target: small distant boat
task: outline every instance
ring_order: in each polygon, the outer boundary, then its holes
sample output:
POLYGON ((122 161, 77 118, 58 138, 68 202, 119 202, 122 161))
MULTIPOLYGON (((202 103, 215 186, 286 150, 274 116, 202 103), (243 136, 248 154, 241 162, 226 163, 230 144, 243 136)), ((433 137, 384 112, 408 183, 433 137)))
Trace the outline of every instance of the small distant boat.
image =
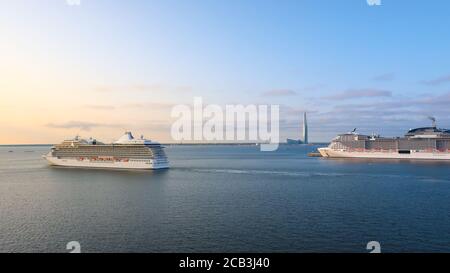
POLYGON ((286 143, 289 145, 294 145, 303 144, 303 141, 302 140, 288 139, 290 138, 286 139, 286 143))
POLYGON ((322 155, 318 152, 310 152, 309 154, 308 152, 308 157, 322 157, 322 155))

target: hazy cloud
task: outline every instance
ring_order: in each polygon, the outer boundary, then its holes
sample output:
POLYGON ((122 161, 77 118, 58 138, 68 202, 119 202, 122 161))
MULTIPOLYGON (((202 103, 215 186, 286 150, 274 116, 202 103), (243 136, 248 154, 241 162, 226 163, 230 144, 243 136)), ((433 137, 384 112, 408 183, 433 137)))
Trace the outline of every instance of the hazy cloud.
POLYGON ((321 84, 315 84, 317 85, 306 86, 299 89, 298 90, 298 91, 303 92, 308 92, 317 91, 325 87, 327 85, 321 84))
POLYGON ((141 102, 137 103, 130 103, 122 105, 122 107, 127 108, 145 108, 151 110, 163 110, 172 108, 175 104, 165 103, 146 102, 141 102))
POLYGON ((334 100, 341 100, 352 99, 362 98, 383 97, 389 97, 393 96, 391 91, 376 89, 367 88, 365 89, 350 89, 346 91, 333 95, 322 97, 323 99, 334 100))
POLYGON ((274 89, 276 90, 271 90, 263 93, 262 96, 289 96, 296 95, 296 92, 290 89, 274 89))
POLYGON ((81 106, 86 109, 105 111, 110 110, 120 110, 126 108, 142 108, 150 110, 163 110, 172 108, 175 104, 166 103, 152 102, 138 102, 134 103, 128 103, 113 105, 96 105, 94 104, 81 106))
POLYGON ((94 88, 95 91, 100 92, 119 92, 126 91, 147 92, 166 92, 170 91, 175 92, 188 92, 192 91, 192 87, 185 85, 174 86, 162 84, 133 84, 135 85, 112 86, 98 86, 94 88))
MULTIPOLYGON (((337 134, 351 130, 357 126, 359 132, 369 134, 373 132, 388 136, 402 136, 408 129, 419 127, 428 126, 431 124, 427 117, 432 116, 436 117, 439 127, 450 128, 450 107, 446 107, 450 104, 450 92, 438 94, 429 93, 416 96, 397 96, 381 101, 373 99, 363 100, 340 100, 337 98, 326 103, 314 104, 297 108, 291 107, 280 113, 281 117, 288 119, 290 125, 284 126, 280 126, 286 135, 292 137, 297 137, 301 135, 301 111, 307 109, 311 139, 324 141, 328 141, 337 134)), ((334 97, 345 98, 360 95, 360 92, 344 92, 334 97)), ((371 91, 369 95, 373 96, 375 94, 371 91)))
POLYGON ((298 118, 302 118, 304 113, 306 112, 308 114, 314 114, 319 112, 309 107, 294 107, 286 105, 280 105, 280 115, 285 116, 290 116, 298 118))
POLYGON ((372 78, 375 81, 391 81, 395 79, 395 74, 393 73, 383 73, 385 74, 378 75, 372 78))
POLYGON ((110 92, 117 91, 117 89, 115 87, 111 86, 98 86, 94 88, 94 91, 99 92, 110 92))
POLYGON ((51 128, 66 129, 70 129, 77 128, 83 131, 89 131, 93 128, 100 127, 119 127, 122 125, 114 124, 104 124, 91 122, 79 121, 68 121, 68 122, 57 124, 53 123, 49 123, 45 125, 51 128))
POLYGON ((417 100, 418 103, 426 104, 431 105, 440 106, 444 106, 449 109, 448 105, 450 105, 450 92, 447 92, 447 93, 440 95, 435 96, 431 95, 427 96, 417 100))
POLYGON ((164 86, 160 84, 154 84, 148 85, 144 84, 140 84, 138 85, 134 85, 129 87, 129 89, 131 89, 135 91, 152 92, 156 92, 162 91, 164 90, 164 86))
POLYGON ((183 92, 187 92, 192 90, 192 87, 188 86, 171 86, 160 84, 153 84, 149 85, 143 84, 139 84, 141 85, 134 85, 129 88, 136 91, 150 92, 154 92, 171 91, 183 92))
POLYGON ((341 104, 333 106, 331 110, 325 111, 315 114, 315 118, 319 118, 324 124, 343 126, 350 124, 358 124, 358 126, 372 127, 380 126, 381 121, 382 127, 387 127, 400 124, 401 128, 406 127, 422 126, 426 124, 428 116, 436 116, 442 124, 448 123, 450 114, 450 108, 444 107, 450 103, 450 92, 447 93, 440 95, 427 95, 419 97, 409 98, 403 98, 386 102, 361 103, 347 104, 341 104))
POLYGON ((117 107, 110 105, 85 105, 84 108, 96 110, 113 110, 117 107))
POLYGON ((439 85, 441 84, 450 82, 450 73, 449 75, 445 75, 431 80, 426 80, 422 81, 423 84, 430 85, 439 85))

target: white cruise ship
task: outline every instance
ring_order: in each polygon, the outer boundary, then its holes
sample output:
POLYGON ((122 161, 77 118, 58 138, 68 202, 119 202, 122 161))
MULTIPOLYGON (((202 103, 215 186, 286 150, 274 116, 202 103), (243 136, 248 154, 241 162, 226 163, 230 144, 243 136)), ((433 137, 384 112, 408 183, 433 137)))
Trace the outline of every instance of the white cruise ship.
POLYGON ((76 137, 70 140, 66 140, 61 143, 54 146, 48 154, 43 156, 51 165, 70 167, 93 168, 133 169, 162 169, 169 168, 169 163, 165 153, 161 144, 142 138, 136 140, 130 132, 126 132, 123 136, 113 143, 109 144, 105 144, 91 138, 87 140, 76 137))
POLYGON ((450 130, 446 129, 440 129, 436 127, 435 119, 431 117, 433 123, 431 127, 424 127, 409 130, 404 137, 399 137, 387 138, 376 135, 371 136, 358 134, 354 131, 349 133, 339 135, 333 139, 328 147, 318 149, 320 153, 323 157, 336 158, 369 158, 392 159, 408 159, 431 160, 443 160, 450 161, 450 130))

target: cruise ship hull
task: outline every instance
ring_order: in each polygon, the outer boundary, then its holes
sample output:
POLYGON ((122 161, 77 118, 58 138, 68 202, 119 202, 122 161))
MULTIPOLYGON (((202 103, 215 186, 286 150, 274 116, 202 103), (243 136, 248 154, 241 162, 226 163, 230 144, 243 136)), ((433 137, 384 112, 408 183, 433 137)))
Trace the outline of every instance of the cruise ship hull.
POLYGON ((328 148, 318 148, 319 151, 322 157, 331 158, 358 158, 381 159, 403 159, 426 160, 450 160, 450 152, 420 152, 410 151, 410 153, 403 153, 393 152, 385 151, 387 152, 375 151, 355 151, 335 150, 328 148))
POLYGON ((87 159, 81 160, 77 159, 63 158, 59 158, 47 155, 42 157, 47 160, 50 165, 66 167, 87 168, 113 169, 125 169, 146 170, 165 169, 169 168, 169 164, 165 161, 166 162, 158 162, 154 160, 147 160, 137 161, 129 160, 128 162, 120 161, 94 161, 87 159))

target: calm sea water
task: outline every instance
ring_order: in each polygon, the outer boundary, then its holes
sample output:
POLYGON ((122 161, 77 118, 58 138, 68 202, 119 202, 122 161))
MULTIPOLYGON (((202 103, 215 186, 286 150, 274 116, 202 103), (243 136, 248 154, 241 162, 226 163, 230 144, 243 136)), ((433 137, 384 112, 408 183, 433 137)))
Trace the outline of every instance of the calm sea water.
POLYGON ((70 169, 49 167, 41 157, 50 147, 0 147, 0 252, 66 252, 66 242, 79 240, 83 252, 368 252, 365 248, 368 241, 380 241, 382 252, 450 252, 450 163, 343 160, 333 160, 307 157, 306 153, 315 150, 317 146, 283 146, 276 152, 260 152, 256 146, 173 146, 166 149, 173 168, 165 171, 117 171, 70 169))

